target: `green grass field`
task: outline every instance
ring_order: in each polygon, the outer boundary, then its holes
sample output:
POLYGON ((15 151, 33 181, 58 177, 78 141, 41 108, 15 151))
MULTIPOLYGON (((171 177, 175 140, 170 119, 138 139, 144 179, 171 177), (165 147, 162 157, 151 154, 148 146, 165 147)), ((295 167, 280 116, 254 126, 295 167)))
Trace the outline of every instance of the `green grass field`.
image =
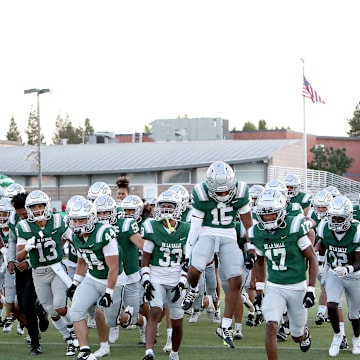
MULTIPOLYGON (((193 359, 204 360, 221 359, 226 360, 237 359, 266 360, 264 344, 265 325, 251 328, 243 325, 243 332, 244 338, 236 341, 236 348, 232 349, 224 347, 221 340, 215 334, 216 324, 209 320, 205 311, 201 315, 199 322, 195 324, 188 324, 189 315, 185 315, 184 322, 184 335, 179 354, 181 360, 193 359)), ((288 359, 315 360, 329 359, 328 350, 333 336, 330 324, 325 324, 321 327, 316 327, 314 321, 315 313, 317 309, 317 304, 309 313, 309 326, 312 336, 312 348, 306 353, 302 353, 297 345, 289 337, 286 342, 278 343, 279 349, 279 359, 283 360, 288 359)), ((106 359, 134 360, 143 358, 145 348, 136 344, 139 340, 138 330, 127 330, 121 329, 118 342, 111 345, 111 355, 106 359)), ((36 357, 28 354, 29 346, 25 344, 25 336, 16 335, 16 325, 14 324, 12 332, 8 334, 3 334, 0 328, 0 360, 15 360, 26 359, 36 357)), ((42 334, 41 342, 43 353, 37 357, 43 360, 65 359, 65 344, 62 340, 60 334, 50 325, 48 331, 42 334)), ((160 335, 155 346, 156 360, 168 360, 168 355, 161 351, 166 341, 166 327, 164 322, 159 329, 160 335)), ((349 359, 357 357, 351 353, 351 343, 352 333, 350 324, 346 322, 346 332, 350 345, 349 349, 341 351, 337 359, 349 359)), ((96 351, 99 345, 95 328, 90 330, 90 342, 92 351, 96 351)), ((245 308, 244 317, 248 313, 245 308)))

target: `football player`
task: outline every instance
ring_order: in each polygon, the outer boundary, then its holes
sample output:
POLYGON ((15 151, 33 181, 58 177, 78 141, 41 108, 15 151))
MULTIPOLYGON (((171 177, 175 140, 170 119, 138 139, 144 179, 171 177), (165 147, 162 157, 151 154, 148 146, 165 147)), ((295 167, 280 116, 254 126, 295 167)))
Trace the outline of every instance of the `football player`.
POLYGON ((149 219, 142 224, 141 232, 144 243, 141 267, 142 281, 145 298, 149 302, 150 308, 146 329, 146 348, 144 360, 154 360, 154 355, 153 348, 157 331, 157 326, 163 312, 163 308, 168 307, 171 320, 172 332, 172 348, 169 357, 170 360, 179 360, 178 352, 181 343, 183 331, 183 318, 184 312, 181 306, 183 298, 183 291, 186 281, 186 273, 182 268, 182 263, 186 241, 189 232, 190 224, 185 222, 180 222, 181 214, 181 199, 179 195, 173 191, 168 190, 159 195, 155 207, 155 219, 149 219))
POLYGON ((311 339, 310 332, 307 326, 307 308, 315 305, 315 284, 317 273, 317 261, 312 243, 307 235, 308 231, 304 216, 300 214, 294 217, 286 215, 286 199, 282 193, 273 189, 268 189, 261 193, 258 199, 256 208, 258 223, 248 230, 249 240, 255 245, 257 256, 258 281, 256 287, 258 292, 255 305, 261 305, 266 324, 265 346, 268 360, 278 360, 277 337, 278 325, 286 308, 288 312, 291 336, 295 342, 299 343, 300 349, 304 352, 308 351, 311 345, 311 339), (263 300, 264 285, 267 267, 266 294, 263 300), (309 270, 308 279, 308 285, 306 288, 307 270, 307 261, 309 270))
POLYGON ((206 266, 213 258, 217 254, 229 284, 228 290, 225 296, 225 307, 221 325, 216 331, 217 335, 222 338, 225 345, 234 348, 231 324, 240 290, 243 260, 243 254, 237 244, 235 225, 236 218, 238 214, 246 229, 252 225, 252 218, 249 203, 249 189, 247 184, 236 179, 233 169, 226 163, 221 161, 216 161, 208 168, 205 182, 195 185, 192 191, 192 210, 191 227, 186 248, 186 257, 190 263, 188 275, 189 287, 182 306, 185 311, 190 308, 199 293, 198 281, 206 266))
POLYGON ((325 275, 325 286, 327 301, 327 310, 334 333, 333 339, 329 351, 329 355, 333 357, 338 355, 343 339, 343 335, 340 330, 338 307, 344 292, 347 299, 348 307, 348 317, 352 325, 353 332, 352 345, 352 354, 360 354, 360 323, 359 319, 360 299, 360 241, 359 222, 353 219, 353 205, 347 197, 339 195, 333 199, 327 211, 327 216, 326 220, 320 223, 317 229, 317 233, 319 240, 319 265, 323 265, 326 262, 330 268, 325 275))

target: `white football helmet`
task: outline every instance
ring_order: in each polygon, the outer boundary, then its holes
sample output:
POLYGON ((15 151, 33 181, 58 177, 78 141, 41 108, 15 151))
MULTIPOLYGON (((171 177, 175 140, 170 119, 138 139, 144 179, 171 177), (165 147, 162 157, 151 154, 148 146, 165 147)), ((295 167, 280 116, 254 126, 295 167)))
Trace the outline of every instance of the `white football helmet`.
POLYGON ((259 221, 257 225, 261 230, 267 230, 271 231, 284 226, 284 220, 286 216, 286 212, 287 202, 285 197, 280 191, 273 189, 265 189, 259 196, 257 200, 256 207, 256 214, 259 221), (270 221, 265 221, 263 215, 276 214, 276 218, 270 221))
POLYGON ((286 185, 284 181, 275 179, 270 181, 265 185, 265 189, 271 189, 280 191, 285 197, 286 198, 287 198, 288 190, 286 185))
POLYGON ((139 196, 134 195, 130 195, 126 197, 125 197, 121 203, 121 206, 124 211, 124 215, 125 218, 132 218, 136 220, 137 222, 141 221, 141 219, 144 207, 144 204, 142 200, 139 196), (124 210, 133 210, 135 211, 131 214, 127 214, 124 210))
POLYGON ((0 199, 4 197, 6 189, 6 188, 0 186, 0 199))
POLYGON ((85 200, 86 198, 80 195, 74 195, 68 200, 66 205, 64 219, 66 224, 68 225, 68 215, 70 211, 72 205, 78 200, 85 200))
POLYGON ((183 213, 186 209, 187 211, 188 204, 189 206, 190 196, 188 191, 184 186, 177 184, 170 186, 168 190, 171 190, 179 194, 181 198, 182 202, 182 211, 183 213))
POLYGON ((12 205, 11 204, 11 198, 4 197, 0 199, 0 228, 4 228, 8 227, 9 222, 9 218, 11 214, 14 209, 12 205))
POLYGON ((94 200, 94 204, 96 208, 97 212, 97 221, 106 222, 112 225, 116 224, 117 218, 117 205, 115 199, 108 195, 100 195, 94 200), (106 215, 98 215, 99 212, 105 212, 108 214, 106 215))
POLYGON ((95 200, 97 196, 102 195, 107 195, 111 196, 111 190, 109 186, 104 182, 96 182, 90 186, 89 191, 88 189, 87 199, 93 201, 95 200))
POLYGON ((208 190, 209 196, 218 202, 227 202, 231 200, 234 196, 236 191, 235 187, 236 183, 235 175, 233 169, 226 163, 221 161, 217 161, 210 165, 207 171, 206 178, 206 183, 208 190), (229 192, 225 195, 219 197, 218 193, 229 192))
POLYGON ((17 195, 20 194, 25 193, 25 190, 23 186, 17 183, 14 183, 10 185, 6 188, 4 195, 4 197, 12 198, 17 195))
POLYGON ((97 212, 94 204, 92 201, 85 199, 86 200, 79 199, 73 203, 71 207, 68 215, 68 219, 69 227, 75 235, 81 235, 92 232, 95 228, 97 212), (73 221, 77 219, 87 219, 86 223, 81 225, 75 224, 73 221))
POLYGON ((28 216, 28 221, 31 222, 46 220, 50 219, 51 215, 51 200, 49 196, 44 192, 40 190, 35 190, 30 192, 25 201, 25 208, 27 212, 28 216), (38 211, 33 211, 32 207, 39 204, 44 204, 45 206, 44 210, 38 211))
POLYGON ((249 189, 249 193, 251 200, 251 206, 254 207, 256 203, 256 201, 261 192, 265 189, 264 186, 263 186, 259 184, 253 184, 249 189))
POLYGON ((312 199, 312 206, 316 215, 319 220, 323 219, 326 217, 327 211, 319 211, 318 207, 319 208, 324 208, 328 209, 333 198, 331 194, 331 193, 326 190, 322 190, 318 192, 317 192, 312 199))
POLYGON ((288 189, 287 194, 289 198, 296 197, 294 196, 298 195, 301 187, 301 181, 299 177, 295 174, 291 174, 289 173, 284 177, 284 181, 286 186, 288 189))
POLYGON ((337 196, 341 195, 339 190, 334 186, 330 185, 331 186, 327 186, 324 190, 326 190, 331 193, 332 197, 335 198, 337 196))
POLYGON ((155 204, 154 212, 154 216, 155 220, 159 221, 165 219, 173 219, 177 220, 181 219, 181 215, 182 201, 180 195, 175 192, 170 190, 166 190, 166 191, 160 194, 155 204), (169 204, 169 203, 175 206, 172 208, 168 208, 163 206, 163 204, 169 204))
POLYGON ((349 198, 341 195, 334 198, 330 204, 327 213, 328 225, 329 229, 335 232, 344 232, 348 230, 351 226, 353 218, 353 205, 349 198))

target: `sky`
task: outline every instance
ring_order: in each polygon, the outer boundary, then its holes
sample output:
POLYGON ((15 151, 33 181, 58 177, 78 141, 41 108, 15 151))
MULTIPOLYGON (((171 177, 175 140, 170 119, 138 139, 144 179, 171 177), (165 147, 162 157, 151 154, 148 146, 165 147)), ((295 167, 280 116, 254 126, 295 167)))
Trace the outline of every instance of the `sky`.
POLYGON ((95 131, 108 131, 120 134, 143 131, 153 120, 175 118, 179 116, 198 117, 217 117, 228 119, 230 129, 241 130, 246 121, 258 126, 259 120, 265 120, 269 129, 279 127, 321 136, 346 136, 350 128, 348 122, 360 100, 360 52, 358 48, 360 0, 336 0, 217 0, 97 0, 15 0, 2 2, 0 6, 1 57, 0 62, 0 139, 5 139, 13 116, 24 141, 29 112, 37 106, 36 94, 23 95, 26 88, 50 88, 53 92, 39 95, 41 129, 47 143, 51 143, 55 128, 55 121, 59 113, 64 119, 68 113, 74 127, 79 127, 88 117, 95 131), (304 105, 302 96, 303 69, 307 80, 327 104, 313 103, 307 98, 304 105))

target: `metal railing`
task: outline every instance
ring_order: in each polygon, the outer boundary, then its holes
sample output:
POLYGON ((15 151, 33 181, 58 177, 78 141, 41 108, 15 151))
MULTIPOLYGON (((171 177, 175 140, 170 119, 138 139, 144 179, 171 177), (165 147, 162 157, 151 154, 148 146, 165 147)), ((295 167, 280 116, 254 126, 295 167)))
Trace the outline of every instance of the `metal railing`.
MULTIPOLYGON (((360 189, 360 182, 355 181, 326 171, 315 170, 307 169, 307 193, 314 194, 319 191, 330 185, 335 186, 340 192, 342 194, 350 198, 351 201, 358 203, 359 199, 360 189)), ((275 179, 282 179, 289 173, 295 174, 299 176, 304 185, 304 169, 298 168, 270 166, 268 166, 268 181, 275 179)))

